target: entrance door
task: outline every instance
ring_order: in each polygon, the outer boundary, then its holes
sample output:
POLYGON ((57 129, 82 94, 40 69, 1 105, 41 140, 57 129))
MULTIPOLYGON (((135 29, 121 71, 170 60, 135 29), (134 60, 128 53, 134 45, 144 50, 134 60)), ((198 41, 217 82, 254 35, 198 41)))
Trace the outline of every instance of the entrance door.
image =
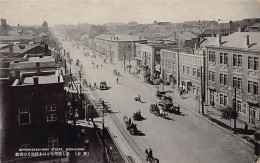
POLYGON ((250 122, 253 124, 255 124, 256 114, 256 109, 252 107, 250 107, 249 110, 249 117, 250 115, 249 119, 250 117, 250 122))
POLYGON ((210 105, 213 106, 214 106, 214 93, 211 89, 210 91, 210 105))

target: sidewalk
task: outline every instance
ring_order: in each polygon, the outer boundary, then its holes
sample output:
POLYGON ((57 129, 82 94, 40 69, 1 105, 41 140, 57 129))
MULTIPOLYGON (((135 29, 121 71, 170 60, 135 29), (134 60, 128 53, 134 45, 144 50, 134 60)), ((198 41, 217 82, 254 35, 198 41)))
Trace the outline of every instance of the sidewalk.
MULTIPOLYGON (((237 134, 233 133, 234 122, 232 119, 231 124, 231 129, 230 126, 230 120, 222 119, 222 112, 216 108, 212 108, 214 107, 208 105, 204 105, 204 117, 201 113, 201 105, 198 100, 196 100, 193 96, 192 98, 193 95, 188 94, 184 96, 186 98, 182 98, 179 93, 179 91, 171 86, 168 86, 164 85, 164 89, 168 92, 167 94, 171 96, 173 100, 173 102, 181 107, 181 109, 184 108, 193 113, 201 117, 210 123, 223 130, 246 144, 252 148, 254 148, 254 136, 253 134, 256 130, 253 125, 248 123, 248 134, 243 133, 245 125, 245 124, 246 123, 239 119, 237 119, 236 124, 237 130, 237 134)), ((133 75, 131 72, 130 74, 126 68, 126 73, 123 74, 128 75, 138 80, 148 87, 155 90, 156 91, 158 88, 158 86, 149 84, 144 82, 142 75, 133 75)), ((121 62, 117 62, 119 63, 113 65, 117 67, 117 68, 121 70, 121 72, 124 72, 124 69, 121 62)))

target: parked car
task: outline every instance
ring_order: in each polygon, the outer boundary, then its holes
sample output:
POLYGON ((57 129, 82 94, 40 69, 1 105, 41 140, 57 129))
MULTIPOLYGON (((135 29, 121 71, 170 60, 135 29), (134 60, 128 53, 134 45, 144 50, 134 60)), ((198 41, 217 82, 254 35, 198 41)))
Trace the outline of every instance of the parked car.
POLYGON ((100 88, 99 86, 100 90, 106 90, 108 88, 107 85, 106 81, 101 81, 100 84, 100 88))

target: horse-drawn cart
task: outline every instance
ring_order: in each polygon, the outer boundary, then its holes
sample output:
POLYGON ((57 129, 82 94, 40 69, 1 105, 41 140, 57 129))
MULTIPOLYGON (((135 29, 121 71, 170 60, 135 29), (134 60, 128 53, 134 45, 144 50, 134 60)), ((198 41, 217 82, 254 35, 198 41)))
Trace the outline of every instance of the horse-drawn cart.
POLYGON ((123 119, 126 125, 127 129, 131 135, 138 135, 139 133, 139 132, 136 126, 138 125, 130 122, 132 121, 128 119, 131 119, 126 116, 124 116, 123 119))
POLYGON ((166 117, 168 115, 165 111, 165 106, 164 106, 160 104, 156 105, 158 104, 151 104, 150 107, 150 112, 156 115, 157 116, 166 117))
POLYGON ((114 69, 113 72, 114 75, 118 75, 119 77, 120 73, 117 69, 114 69))

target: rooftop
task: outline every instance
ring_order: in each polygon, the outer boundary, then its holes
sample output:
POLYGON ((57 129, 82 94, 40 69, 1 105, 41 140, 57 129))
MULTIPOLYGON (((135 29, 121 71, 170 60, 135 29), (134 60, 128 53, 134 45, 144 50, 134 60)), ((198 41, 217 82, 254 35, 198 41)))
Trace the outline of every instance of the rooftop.
POLYGON ((9 35, 7 36, 0 36, 0 41, 14 41, 27 40, 31 40, 35 37, 27 35, 9 35))
MULTIPOLYGON (((227 36, 223 36, 222 38, 222 42, 221 47, 227 47, 243 49, 250 50, 260 50, 260 33, 258 32, 236 32, 232 34, 227 36), (249 45, 246 44, 247 34, 249 37, 249 45)), ((206 46, 219 46, 218 42, 216 37, 208 37, 205 43, 203 44, 206 46)))
MULTIPOLYGON (((14 45, 13 48, 13 53, 17 54, 21 54, 30 50, 38 46, 41 46, 37 44, 16 44, 18 45, 14 45)), ((4 49, 0 51, 1 54, 1 52, 4 53, 9 53, 9 49, 4 49)))
POLYGON ((136 35, 114 35, 102 34, 98 36, 97 35, 96 39, 99 39, 111 41, 141 41, 148 40, 143 37, 136 35))
MULTIPOLYGON (((54 75, 38 76, 37 75, 38 79, 38 84, 44 84, 53 83, 57 83, 58 81, 57 77, 54 73, 54 75)), ((35 77, 33 76, 29 76, 31 77, 25 77, 22 83, 20 84, 23 85, 30 85, 34 84, 33 78, 35 77)))
POLYGON ((0 42, 0 48, 4 48, 10 45, 8 44, 1 44, 0 42))

